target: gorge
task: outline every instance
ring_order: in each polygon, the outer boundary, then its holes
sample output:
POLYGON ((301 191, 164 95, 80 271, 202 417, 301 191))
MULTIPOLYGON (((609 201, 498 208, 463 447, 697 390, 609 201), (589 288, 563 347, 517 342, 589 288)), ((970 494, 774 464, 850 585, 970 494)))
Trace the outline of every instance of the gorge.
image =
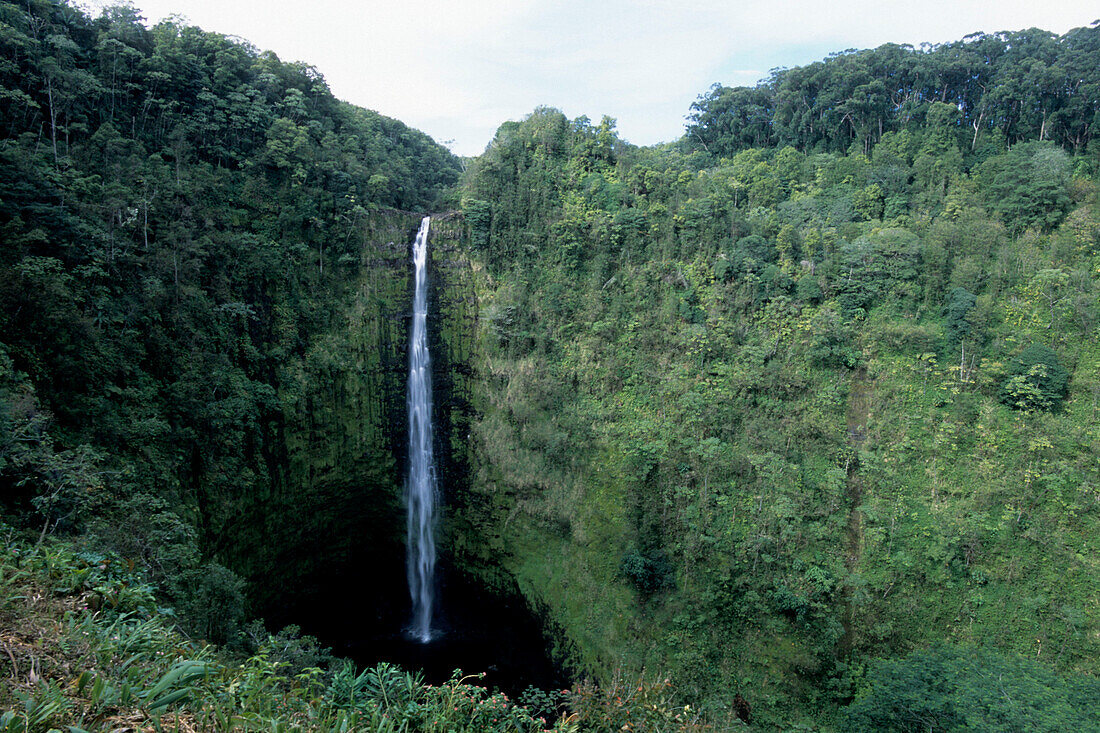
POLYGON ((193 700, 164 709, 217 730, 216 714, 277 726, 376 714, 426 716, 457 666, 515 694, 532 684, 583 730, 728 730, 904 730, 922 715, 954 727, 1026 729, 1047 714, 1051 730, 1094 727, 1100 635, 1100 472, 1100 310, 1100 152, 1096 138, 1100 28, 984 34, 920 50, 891 44, 777 72, 755 88, 714 86, 697 99, 683 139, 644 149, 621 139, 611 117, 596 122, 544 107, 502 125, 481 156, 462 160, 405 124, 336 100, 317 71, 174 20, 146 28, 132 7, 94 18, 54 0, 0 6, 0 539, 3 708, 54 684, 66 711, 56 725, 99 725, 116 713, 153 721, 149 698, 92 704, 90 676, 151 691, 176 663, 217 657, 219 671, 187 688, 193 700), (427 683, 385 711, 358 679, 384 660, 426 670, 427 683), (111 651, 111 632, 148 624, 164 642, 134 658, 111 651), (71 622, 36 617, 65 607, 71 622), (72 655, 92 648, 107 662, 72 655))

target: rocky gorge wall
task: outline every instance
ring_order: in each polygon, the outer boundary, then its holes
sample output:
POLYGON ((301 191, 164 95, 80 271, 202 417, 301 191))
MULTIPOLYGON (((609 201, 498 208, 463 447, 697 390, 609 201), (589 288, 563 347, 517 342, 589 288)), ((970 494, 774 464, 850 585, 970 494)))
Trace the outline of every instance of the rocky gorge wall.
MULTIPOLYGON (((364 221, 358 261, 337 264, 342 271, 335 287, 314 294, 314 308, 326 312, 324 332, 309 335, 306 349, 287 358, 277 379, 278 416, 269 427, 269 493, 242 500, 241 519, 250 529, 237 537, 242 545, 226 555, 241 560, 233 567, 248 579, 254 608, 275 625, 310 617, 309 607, 328 601, 337 587, 359 587, 357 568, 372 567, 374 587, 391 587, 403 583, 404 526, 401 493, 406 428, 405 399, 407 325, 411 283, 407 241, 419 222, 417 214, 381 209, 364 221)), ((371 593, 381 599, 391 594, 371 593)))
POLYGON ((364 224, 356 262, 343 261, 336 283, 313 295, 323 330, 298 335, 306 346, 288 355, 275 378, 279 410, 266 429, 265 465, 255 470, 270 476, 260 489, 217 507, 207 520, 224 540, 218 555, 247 581, 252 615, 263 617, 271 631, 292 623, 342 655, 366 664, 385 660, 425 669, 429 678, 446 679, 455 668, 491 673, 486 682, 519 692, 529 685, 557 687, 568 682, 546 651, 553 644, 546 615, 524 595, 508 570, 496 532, 505 518, 488 482, 472 480, 484 459, 472 434, 489 385, 480 338, 478 283, 485 271, 469 255, 466 226, 459 213, 433 215, 429 244, 429 346, 432 358, 434 441, 441 500, 438 510, 437 606, 433 626, 441 636, 429 646, 409 643, 402 631, 410 615, 405 573, 405 510, 403 494, 407 459, 407 349, 413 282, 409 251, 421 214, 377 209, 364 224))

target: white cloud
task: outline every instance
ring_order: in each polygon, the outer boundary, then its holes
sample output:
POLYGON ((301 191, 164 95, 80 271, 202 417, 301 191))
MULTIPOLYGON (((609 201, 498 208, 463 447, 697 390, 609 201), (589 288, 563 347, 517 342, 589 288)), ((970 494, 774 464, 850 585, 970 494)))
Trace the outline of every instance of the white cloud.
POLYGON ((480 153, 501 121, 520 118, 541 103, 558 107, 571 116, 616 116, 622 136, 640 145, 678 138, 690 103, 714 82, 749 85, 766 74, 758 69, 805 64, 831 51, 871 47, 887 42, 911 43, 951 41, 973 31, 1013 30, 1033 26, 1059 32, 1094 21, 1100 10, 1082 0, 998 0, 929 0, 903 3, 878 0, 837 0, 827 3, 798 0, 677 2, 673 0, 557 0, 406 0, 402 1, 292 0, 135 0, 152 22, 177 11, 205 29, 239 36, 288 60, 303 60, 319 68, 338 97, 400 119, 440 140, 453 140, 456 153, 480 153))

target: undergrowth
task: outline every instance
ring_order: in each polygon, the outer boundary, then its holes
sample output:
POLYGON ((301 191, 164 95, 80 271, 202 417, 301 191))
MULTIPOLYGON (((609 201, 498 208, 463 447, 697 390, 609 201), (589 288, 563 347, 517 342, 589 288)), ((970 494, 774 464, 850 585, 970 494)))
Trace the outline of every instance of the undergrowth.
POLYGON ((712 731, 690 707, 675 706, 667 680, 641 681, 634 686, 618 681, 605 691, 587 682, 562 691, 529 690, 521 704, 477 684, 483 675, 464 675, 458 669, 444 685, 427 684, 421 675, 385 663, 359 670, 350 660, 337 660, 327 667, 296 668, 285 660, 286 638, 268 634, 255 653, 246 657, 182 634, 175 625, 172 609, 158 606, 154 587, 145 582, 134 564, 117 557, 85 552, 59 541, 34 545, 14 540, 8 534, 0 560, 0 733, 37 733, 97 731, 374 731, 378 733, 515 733, 641 730, 712 731))

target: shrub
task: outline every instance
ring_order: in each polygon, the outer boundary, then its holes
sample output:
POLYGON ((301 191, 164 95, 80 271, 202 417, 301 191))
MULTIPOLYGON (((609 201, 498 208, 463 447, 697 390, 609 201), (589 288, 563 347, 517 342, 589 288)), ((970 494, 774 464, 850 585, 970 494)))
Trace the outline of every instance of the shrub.
POLYGON ((265 650, 270 654, 272 660, 281 665, 284 672, 289 675, 295 675, 311 668, 329 668, 336 659, 332 653, 331 648, 323 646, 316 637, 302 634, 299 626, 293 625, 286 626, 277 633, 273 635, 268 632, 262 619, 249 622, 239 636, 238 644, 252 654, 265 650))
POLYGON ((1002 389, 1001 401, 1015 408, 1028 411, 1056 409, 1066 397, 1069 377, 1068 372, 1061 365, 1055 352, 1050 348, 1040 344, 1032 344, 1017 356, 1012 363, 1002 389))
POLYGON ((617 733, 621 731, 664 731, 681 733, 711 731, 716 730, 705 721, 701 713, 690 706, 677 704, 670 680, 659 676, 649 678, 644 674, 637 680, 626 680, 617 674, 609 684, 602 686, 586 681, 575 686, 569 696, 569 704, 582 730, 594 733, 617 733))
POLYGON ((983 163, 977 175, 983 184, 990 207, 1001 214, 1009 228, 1018 232, 1031 227, 1050 230, 1062 221, 1071 202, 1069 195, 1070 161, 1065 151, 1048 141, 1033 141, 1014 146, 1007 152, 983 163))
POLYGON ((643 553, 635 549, 623 556, 620 567, 621 571, 642 594, 649 595, 671 586, 673 582, 673 569, 667 556, 662 550, 653 550, 643 553))
POLYGON ((420 675, 406 672, 388 663, 382 663, 357 674, 354 664, 348 659, 335 671, 328 689, 328 698, 338 707, 363 709, 377 705, 383 712, 400 714, 414 704, 420 696, 423 679, 420 675))
POLYGON ((807 275, 803 275, 797 282, 796 289, 796 299, 802 303, 815 304, 819 303, 823 297, 823 293, 819 283, 815 277, 807 275))
POLYGON ((217 563, 210 562, 186 575, 193 592, 184 598, 179 608, 188 630, 216 643, 223 643, 235 637, 244 614, 244 581, 232 571, 217 563))

